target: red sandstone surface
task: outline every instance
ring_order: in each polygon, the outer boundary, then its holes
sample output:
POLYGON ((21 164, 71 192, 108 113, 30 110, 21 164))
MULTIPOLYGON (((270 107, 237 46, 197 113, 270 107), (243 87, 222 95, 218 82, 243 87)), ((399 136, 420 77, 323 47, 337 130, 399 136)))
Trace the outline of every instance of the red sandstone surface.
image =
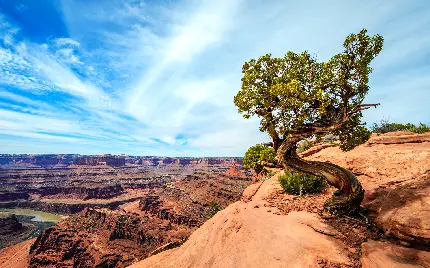
POLYGON ((373 137, 369 142, 349 152, 343 152, 337 147, 327 148, 309 157, 308 159, 332 162, 348 169, 355 173, 365 189, 365 199, 363 203, 369 210, 369 214, 380 227, 384 229, 386 233, 405 240, 413 244, 424 244, 430 247, 430 143, 429 139, 430 133, 420 134, 390 133, 373 137), (407 137, 413 137, 413 143, 405 143, 406 140, 412 141, 407 137))

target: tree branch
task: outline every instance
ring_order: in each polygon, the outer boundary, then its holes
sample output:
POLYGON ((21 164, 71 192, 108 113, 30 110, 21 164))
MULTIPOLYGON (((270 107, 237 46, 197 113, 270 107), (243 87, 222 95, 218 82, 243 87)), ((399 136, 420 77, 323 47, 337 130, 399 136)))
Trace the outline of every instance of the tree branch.
POLYGON ((352 116, 358 112, 368 109, 372 107, 376 107, 381 104, 379 103, 375 103, 377 104, 360 104, 355 107, 350 113, 350 114, 343 118, 343 123, 349 120, 352 116))
POLYGON ((360 104, 359 107, 375 107, 375 108, 381 104, 379 103, 375 103, 377 104, 360 104))
POLYGON ((273 147, 273 142, 267 142, 262 144, 265 146, 272 147, 273 147))

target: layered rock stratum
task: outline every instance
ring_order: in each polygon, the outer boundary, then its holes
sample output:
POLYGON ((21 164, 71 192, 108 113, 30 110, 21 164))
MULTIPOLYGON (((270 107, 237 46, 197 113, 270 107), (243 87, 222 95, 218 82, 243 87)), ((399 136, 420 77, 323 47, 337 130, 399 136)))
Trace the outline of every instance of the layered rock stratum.
POLYGON ((123 267, 139 260, 166 249, 177 246, 184 242, 194 230, 212 216, 210 204, 214 203, 223 208, 235 201, 239 200, 245 187, 250 184, 250 179, 240 179, 221 174, 197 173, 175 181, 171 181, 159 187, 154 187, 136 201, 124 203, 114 210, 107 208, 86 208, 80 212, 43 231, 37 238, 30 248, 27 260, 28 267, 123 267))

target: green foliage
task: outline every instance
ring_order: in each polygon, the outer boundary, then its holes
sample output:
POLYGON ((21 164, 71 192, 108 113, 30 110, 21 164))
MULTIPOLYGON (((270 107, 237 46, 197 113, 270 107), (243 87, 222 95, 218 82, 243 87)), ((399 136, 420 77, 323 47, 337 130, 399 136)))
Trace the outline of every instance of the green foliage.
POLYGON ((276 137, 281 138, 286 137, 291 133, 299 132, 309 134, 309 136, 334 132, 339 136, 344 137, 340 141, 343 149, 349 149, 366 140, 367 134, 360 126, 362 117, 361 110, 365 109, 361 105, 369 89, 368 85, 369 75, 372 71, 369 65, 382 49, 383 39, 380 35, 368 36, 365 29, 356 34, 351 34, 345 39, 343 52, 336 55, 326 62, 319 62, 316 58, 306 51, 299 53, 288 51, 283 58, 274 58, 270 53, 257 59, 252 59, 244 64, 242 71, 243 75, 241 89, 234 98, 234 103, 246 119, 256 115, 261 118, 260 131, 267 132, 272 138, 276 137), (346 133, 352 132, 361 135, 360 138, 355 138, 346 133))
POLYGON ((315 176, 304 174, 294 173, 288 170, 284 170, 285 175, 279 175, 278 179, 281 186, 287 193, 296 195, 300 195, 310 193, 319 193, 326 187, 326 183, 324 179, 315 176))
POLYGON ((218 212, 222 210, 221 206, 216 202, 214 201, 212 201, 207 204, 209 207, 208 211, 207 212, 207 218, 211 218, 212 217, 218 212))
POLYGON ((243 161, 243 165, 245 170, 254 169, 257 175, 264 171, 264 166, 268 164, 269 163, 274 163, 275 159, 275 152, 273 148, 260 144, 256 144, 255 146, 251 146, 245 154, 243 161))
POLYGON ((312 142, 308 141, 310 140, 305 140, 301 142, 300 142, 297 147, 297 152, 300 153, 305 151, 309 149, 313 146, 312 142))
POLYGON ((420 134, 427 132, 430 132, 430 126, 428 126, 420 122, 421 123, 417 126, 414 126, 408 129, 409 131, 414 132, 420 134))
POLYGON ((344 151, 349 151, 355 148, 355 147, 368 141, 372 133, 367 129, 359 124, 360 118, 361 118, 361 114, 357 116, 349 121, 340 128, 332 133, 339 136, 340 148, 344 151))
POLYGON ((421 123, 417 126, 413 124, 409 123, 405 124, 394 123, 390 123, 388 120, 384 119, 379 124, 375 123, 373 125, 371 128, 373 133, 385 133, 399 131, 409 131, 421 134, 430 131, 430 126, 424 125, 426 124, 421 123))

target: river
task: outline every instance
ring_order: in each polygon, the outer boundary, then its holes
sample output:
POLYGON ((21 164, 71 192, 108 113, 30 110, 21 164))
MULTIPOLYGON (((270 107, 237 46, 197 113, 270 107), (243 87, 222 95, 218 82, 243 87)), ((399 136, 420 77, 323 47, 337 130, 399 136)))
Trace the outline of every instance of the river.
POLYGON ((0 209, 0 217, 6 217, 11 214, 29 216, 35 217, 31 219, 31 221, 48 222, 52 222, 56 223, 62 220, 62 216, 61 215, 45 212, 29 209, 16 208, 12 209, 0 209))

